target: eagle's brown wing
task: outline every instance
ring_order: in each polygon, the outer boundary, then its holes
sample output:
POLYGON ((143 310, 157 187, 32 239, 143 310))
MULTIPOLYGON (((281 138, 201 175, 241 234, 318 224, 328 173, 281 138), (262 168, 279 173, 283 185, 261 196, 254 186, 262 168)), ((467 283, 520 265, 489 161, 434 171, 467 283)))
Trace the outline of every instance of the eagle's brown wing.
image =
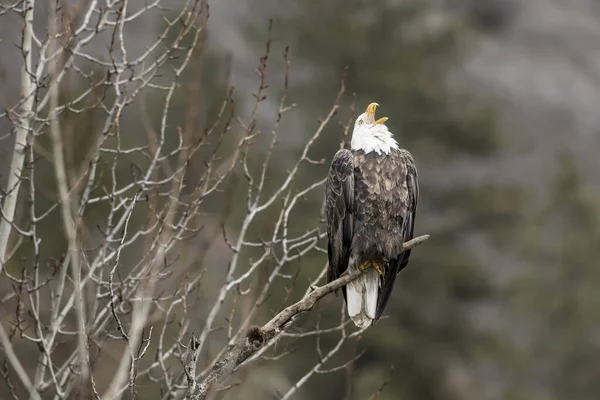
MULTIPOLYGON (((348 149, 341 149, 334 156, 326 183, 326 209, 328 229, 328 252, 329 264, 327 276, 328 283, 336 279, 347 269, 353 237, 354 188, 354 171, 353 154, 348 149)), ((345 298, 345 286, 342 290, 345 298)))

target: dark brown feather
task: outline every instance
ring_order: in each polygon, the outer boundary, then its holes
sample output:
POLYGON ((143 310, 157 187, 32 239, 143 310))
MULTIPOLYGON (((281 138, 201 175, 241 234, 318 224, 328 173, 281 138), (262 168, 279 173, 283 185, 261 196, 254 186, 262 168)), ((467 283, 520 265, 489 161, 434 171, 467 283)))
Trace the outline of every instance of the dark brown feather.
MULTIPOLYGON (((328 250, 329 264, 327 278, 328 282, 336 279, 347 269, 353 237, 353 220, 352 215, 354 211, 354 174, 353 153, 349 150, 341 149, 334 156, 326 184, 326 194, 328 230, 328 250)), ((342 290, 345 299, 346 297, 345 286, 342 290)))

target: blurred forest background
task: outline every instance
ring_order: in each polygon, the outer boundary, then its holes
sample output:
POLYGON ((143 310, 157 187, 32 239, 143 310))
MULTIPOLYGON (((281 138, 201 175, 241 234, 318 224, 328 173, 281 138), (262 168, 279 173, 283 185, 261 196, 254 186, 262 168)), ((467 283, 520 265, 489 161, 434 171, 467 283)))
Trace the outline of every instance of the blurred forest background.
MULTIPOLYGON (((324 163, 302 171, 298 179, 305 184, 325 175, 332 157, 344 139, 342 125, 373 101, 379 102, 378 116, 389 116, 388 127, 417 160, 421 192, 415 234, 431 234, 431 239, 413 251, 409 267, 400 275, 384 318, 341 352, 340 363, 365 350, 364 354, 347 369, 314 377, 295 394, 294 399, 366 399, 386 382, 378 398, 427 400, 480 399, 532 400, 595 399, 600 397, 600 249, 600 156, 600 23, 600 3, 592 0, 390 0, 384 1, 362 0, 220 0, 211 2, 206 51, 202 59, 193 59, 181 85, 198 98, 198 126, 210 124, 229 84, 235 84, 236 111, 250 114, 257 83, 255 68, 264 49, 269 19, 273 18, 272 45, 267 81, 273 87, 257 123, 267 132, 277 117, 286 45, 291 63, 287 101, 296 105, 281 126, 268 184, 283 179, 335 98, 346 66, 346 89, 335 123, 328 125, 311 155, 313 159, 324 159, 324 163)), ((314 342, 305 341, 293 354, 252 369, 249 387, 232 388, 224 398, 275 398, 315 363, 314 342)), ((17 19, 12 26, 0 23, 0 101, 5 108, 18 90, 18 67, 12 60, 13 44, 20 33, 17 19)), ((201 232, 189 251, 205 252, 209 263, 217 264, 226 244, 210 242, 216 230, 201 232)), ((313 225, 320 219, 323 190, 315 190, 303 202, 299 219, 313 225)), ((302 318, 338 318, 340 297, 328 296, 317 312, 302 318)), ((315 253, 301 261, 301 276, 314 276, 326 260, 323 253, 315 253)), ((245 208, 244 192, 235 196, 229 227, 232 237, 245 208)), ((122 120, 130 135, 146 135, 134 114, 122 120)), ((0 142, 1 165, 8 165, 13 145, 9 138, 0 142)), ((152 36, 152 23, 129 27, 132 37, 152 36)), ((271 228, 277 216, 275 212, 255 227, 257 236, 271 228)), ((199 300, 194 323, 201 329, 206 310, 199 300)), ((83 117, 72 124, 93 131, 94 118, 83 117)), ((268 309, 278 311, 283 293, 268 299, 268 309)), ((174 106, 186 110, 183 97, 174 106)), ((205 279, 219 280, 219 274, 207 274, 205 279)), ((147 107, 152 110, 153 98, 146 96, 147 107)), ((78 145, 86 147, 84 135, 78 145)))

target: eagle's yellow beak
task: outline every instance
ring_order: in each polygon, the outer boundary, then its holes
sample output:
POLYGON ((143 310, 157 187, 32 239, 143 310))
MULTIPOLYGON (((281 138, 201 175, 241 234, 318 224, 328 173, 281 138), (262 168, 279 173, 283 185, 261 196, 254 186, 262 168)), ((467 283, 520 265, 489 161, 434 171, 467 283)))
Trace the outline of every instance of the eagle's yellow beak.
POLYGON ((375 120, 375 112, 378 105, 378 103, 373 102, 368 105, 366 109, 367 121, 367 123, 373 123, 374 125, 378 124, 382 124, 386 122, 388 119, 388 117, 383 117, 377 120, 375 120))

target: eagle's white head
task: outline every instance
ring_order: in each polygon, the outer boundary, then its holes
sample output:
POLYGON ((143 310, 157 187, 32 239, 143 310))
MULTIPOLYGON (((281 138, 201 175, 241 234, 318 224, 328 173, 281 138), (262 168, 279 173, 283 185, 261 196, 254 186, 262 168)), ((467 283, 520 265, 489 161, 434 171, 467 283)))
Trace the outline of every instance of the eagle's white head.
POLYGON ((392 149, 398 149, 398 145, 385 123, 388 119, 386 116, 375 120, 375 113, 378 103, 370 103, 363 114, 359 115, 355 122, 352 135, 351 150, 361 150, 368 154, 373 151, 379 154, 389 154, 392 149))

